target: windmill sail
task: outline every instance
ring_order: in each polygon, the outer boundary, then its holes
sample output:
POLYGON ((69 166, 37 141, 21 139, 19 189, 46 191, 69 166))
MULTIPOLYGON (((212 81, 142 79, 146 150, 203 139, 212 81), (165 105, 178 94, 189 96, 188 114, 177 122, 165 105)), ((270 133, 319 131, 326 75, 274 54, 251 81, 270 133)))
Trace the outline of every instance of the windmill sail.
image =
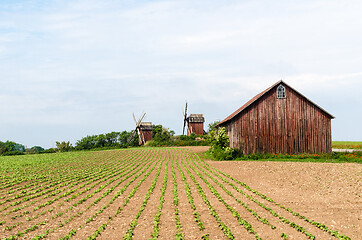
POLYGON ((183 110, 184 119, 183 130, 183 136, 184 134, 187 120, 187 102, 186 100, 185 110, 183 110))
MULTIPOLYGON (((142 138, 140 131, 140 127, 141 123, 144 118, 146 114, 147 113, 143 113, 139 119, 137 120, 139 121, 137 121, 135 116, 133 112, 133 118, 136 126, 134 130, 132 131, 131 135, 128 140, 128 143, 130 143, 134 138, 137 132, 138 134, 138 136, 142 138)), ((144 142, 143 140, 142 143, 144 142)))

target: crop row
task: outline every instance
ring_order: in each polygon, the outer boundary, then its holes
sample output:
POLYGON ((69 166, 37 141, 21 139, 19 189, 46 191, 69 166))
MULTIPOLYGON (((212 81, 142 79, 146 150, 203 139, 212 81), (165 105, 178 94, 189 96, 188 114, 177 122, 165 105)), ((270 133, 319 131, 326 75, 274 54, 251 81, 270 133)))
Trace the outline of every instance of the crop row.
MULTIPOLYGON (((197 168, 204 167, 203 173, 207 175, 212 178, 205 170, 209 171, 212 174, 219 178, 225 183, 229 185, 238 192, 257 204, 267 211, 271 213, 272 216, 279 218, 282 222, 287 224, 298 231, 304 234, 311 239, 315 239, 314 235, 306 231, 305 228, 287 219, 279 214, 270 207, 268 207, 264 204, 259 201, 251 195, 247 194, 241 189, 234 184, 229 181, 221 176, 222 175, 237 183, 240 186, 254 194, 283 209, 287 211, 293 215, 301 219, 322 230, 339 239, 343 239, 348 240, 350 238, 328 228, 326 225, 310 220, 306 217, 296 212, 289 208, 277 203, 270 198, 249 187, 249 186, 242 182, 234 178, 229 175, 222 172, 217 169, 212 167, 205 162, 200 160, 197 155, 193 155, 193 158, 197 158, 197 161, 193 161, 194 165, 197 162, 200 166, 197 168)), ((281 234, 284 236, 286 234, 281 234)))
MULTIPOLYGON (((23 232, 18 232, 17 236, 19 237, 30 232, 35 230, 41 225, 54 221, 54 219, 62 216, 69 211, 86 201, 97 193, 100 192, 109 185, 122 177, 126 175, 138 167, 142 162, 142 161, 134 167, 130 168, 135 164, 134 161, 129 161, 127 167, 123 168, 117 168, 112 169, 113 173, 109 176, 106 175, 107 171, 103 174, 101 170, 97 173, 101 176, 98 180, 98 184, 94 184, 89 187, 87 187, 80 191, 79 190, 71 197, 65 199, 63 203, 58 204, 57 207, 61 207, 64 208, 64 204, 68 202, 70 203, 69 207, 67 209, 59 211, 55 211, 51 208, 49 212, 54 212, 53 217, 51 217, 51 220, 38 222, 25 229, 23 232), (74 200, 83 193, 90 190, 106 180, 110 179, 105 185, 101 185, 90 194, 87 194, 83 197, 79 199, 75 202, 71 203, 72 200, 74 200), (109 178, 113 177, 112 179, 109 178)), ((48 201, 44 203, 40 206, 49 205, 73 192, 71 189, 64 194, 59 195, 54 199, 52 201, 48 201)), ((58 227, 61 227, 68 222, 74 218, 82 214, 80 211, 66 221, 62 223, 60 223, 58 227)), ((31 220, 35 219, 34 214, 30 213, 32 217, 29 219, 31 220)), ((32 210, 35 211, 39 208, 39 205, 32 210)), ((14 225, 21 225, 23 222, 19 222, 14 225)), ((108 196, 109 191, 103 194, 108 196)), ((96 203, 100 200, 99 198, 94 202, 96 203)), ((117 183, 118 185, 123 181, 117 183)), ((51 232, 50 230, 45 233, 51 232)), ((82 185, 83 188, 86 185, 82 185)), ((126 162, 125 160, 122 165, 126 162)), ((129 156, 132 157, 132 155, 129 156)))
POLYGON ((63 239, 92 239, 103 238, 112 232, 116 223, 126 221, 127 226, 121 236, 126 240, 134 239, 135 234, 143 229, 138 227, 140 220, 153 222, 148 239, 158 239, 164 226, 172 227, 174 235, 169 237, 176 239, 185 239, 189 238, 183 227, 194 225, 189 228, 202 239, 209 239, 212 234, 222 234, 228 239, 239 239, 246 235, 250 238, 262 239, 265 230, 280 239, 288 239, 289 235, 313 239, 323 234, 340 239, 351 239, 335 231, 323 224, 312 220, 287 207, 280 204, 237 179, 213 167, 190 150, 173 148, 143 148, 139 149, 85 153, 78 155, 59 155, 59 163, 54 156, 50 159, 35 160, 38 165, 32 165, 29 161, 22 159, 12 167, 7 161, 0 170, 1 174, 8 173, 9 177, 0 177, 0 213, 3 218, 0 222, 2 239, 35 239, 53 238, 63 239), (161 215, 170 210, 170 205, 173 210, 166 215, 172 214, 174 220, 163 223, 161 215), (217 224, 214 229, 218 229, 219 233, 210 232, 211 224, 217 224), (170 200, 165 210, 166 195, 170 200), (149 217, 147 212, 155 212, 149 217), (124 218, 125 208, 128 217, 124 218), (144 211, 148 208, 155 211, 144 211), (187 219, 193 220, 186 223, 187 219))

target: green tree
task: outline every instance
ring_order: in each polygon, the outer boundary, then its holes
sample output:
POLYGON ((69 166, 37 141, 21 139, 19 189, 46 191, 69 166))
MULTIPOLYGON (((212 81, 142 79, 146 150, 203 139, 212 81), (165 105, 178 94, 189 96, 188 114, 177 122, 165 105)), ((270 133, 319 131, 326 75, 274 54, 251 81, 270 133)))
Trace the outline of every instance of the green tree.
POLYGON ((69 141, 67 142, 64 141, 60 142, 57 141, 56 144, 57 150, 60 152, 67 152, 73 149, 72 144, 71 145, 69 141))
POLYGON ((94 148, 95 148, 96 142, 95 136, 86 136, 76 142, 75 147, 78 150, 88 150, 94 148))
POLYGON ((26 150, 25 146, 21 144, 16 143, 14 146, 14 150, 17 151, 25 152, 26 150))
POLYGON ((163 126, 161 125, 153 125, 153 129, 152 131, 153 139, 158 133, 162 133, 163 131, 163 126))
POLYGON ((32 146, 34 147, 30 148, 29 152, 34 153, 41 152, 39 151, 44 151, 45 149, 39 146, 32 146))
POLYGON ((21 144, 16 143, 12 141, 1 142, 0 140, 0 154, 4 154, 10 152, 25 152, 25 146, 21 144))
POLYGON ((106 144, 106 146, 111 147, 117 146, 119 145, 118 141, 120 134, 120 132, 113 132, 105 134, 106 144))
POLYGON ((105 147, 107 141, 106 140, 106 136, 103 134, 99 134, 101 135, 96 135, 94 136, 95 142, 95 146, 93 147, 97 148, 100 148, 105 147))
POLYGON ((134 139, 130 139, 131 135, 132 135, 132 131, 130 132, 125 131, 121 132, 119 136, 118 141, 120 145, 120 147, 125 148, 130 147, 134 147, 138 146, 138 136, 137 131, 135 134, 133 138, 134 139))
POLYGON ((9 151, 15 151, 15 149, 16 151, 15 146, 18 144, 12 141, 6 141, 5 144, 8 152, 9 151))
POLYGON ((157 142, 164 142, 162 143, 169 142, 171 140, 171 136, 173 136, 175 132, 172 130, 169 131, 169 130, 161 125, 153 125, 153 140, 157 142))
POLYGON ((212 131, 216 131, 217 129, 217 125, 221 122, 219 121, 215 121, 213 122, 208 124, 208 133, 212 131))
POLYGON ((1 155, 7 152, 7 147, 5 143, 0 141, 0 153, 1 155))

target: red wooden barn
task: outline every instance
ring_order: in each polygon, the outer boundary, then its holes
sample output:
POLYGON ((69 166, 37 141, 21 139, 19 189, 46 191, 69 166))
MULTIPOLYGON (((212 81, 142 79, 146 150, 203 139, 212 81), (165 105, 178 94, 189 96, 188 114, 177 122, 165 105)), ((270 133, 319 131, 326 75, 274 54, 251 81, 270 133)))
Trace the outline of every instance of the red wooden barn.
POLYGON ((188 128, 187 134, 188 136, 192 133, 194 133, 197 135, 202 135, 204 134, 204 130, 203 126, 205 121, 204 116, 203 114, 189 114, 191 115, 187 118, 188 128))
POLYGON ((334 117, 300 93, 281 80, 253 98, 225 119, 218 124, 218 127, 225 127, 228 133, 230 141, 230 147, 235 148, 240 148, 245 154, 262 153, 287 153, 291 154, 302 153, 328 153, 332 151, 331 125, 331 121, 334 117))
POLYGON ((153 127, 152 122, 142 122, 140 123, 139 132, 139 145, 143 145, 144 144, 148 141, 152 140, 152 133, 153 127))

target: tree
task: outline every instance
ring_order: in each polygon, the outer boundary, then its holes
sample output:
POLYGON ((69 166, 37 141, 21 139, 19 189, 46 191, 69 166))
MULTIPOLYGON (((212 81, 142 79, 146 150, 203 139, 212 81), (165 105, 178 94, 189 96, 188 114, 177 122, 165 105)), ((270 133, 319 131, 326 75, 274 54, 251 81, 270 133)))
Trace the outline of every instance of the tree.
POLYGON ((75 145, 77 150, 88 150, 94 148, 95 148, 96 141, 95 140, 95 136, 88 136, 84 137, 80 140, 77 141, 75 145))
POLYGON ((18 144, 12 141, 6 141, 5 144, 8 152, 9 151, 15 151, 15 146, 18 144))
POLYGON ((105 134, 106 144, 107 146, 112 147, 119 145, 118 141, 120 134, 120 132, 113 132, 105 134))
POLYGON ((133 138, 134 139, 130 139, 131 135, 132 135, 132 131, 130 132, 124 131, 122 132, 121 132, 118 139, 120 146, 120 147, 124 148, 131 147, 135 147, 139 145, 138 140, 138 133, 136 132, 133 138))
POLYGON ((36 153, 42 151, 46 150, 45 149, 39 146, 34 146, 28 150, 30 151, 28 152, 32 153, 36 153))
POLYGON ((169 130, 161 125, 153 125, 153 131, 152 129, 153 135, 153 140, 159 142, 166 142, 170 141, 171 137, 172 136, 173 136, 175 132, 172 130, 169 131, 169 130))
POLYGON ((152 133, 153 139, 158 133, 162 133, 163 131, 163 126, 161 125, 153 125, 153 128, 152 133))
POLYGON ((95 142, 95 146, 93 147, 97 148, 100 148, 105 146, 106 144, 106 138, 104 134, 99 134, 101 135, 96 135, 94 136, 95 142))
POLYGON ((25 152, 25 146, 21 144, 16 143, 12 141, 1 142, 0 140, 0 154, 4 154, 10 152, 25 152))
POLYGON ((0 153, 1 155, 5 153, 6 151, 7 153, 7 147, 5 143, 0 141, 0 153))
POLYGON ((215 131, 217 130, 217 127, 216 126, 221 122, 219 121, 215 121, 213 122, 208 124, 208 132, 215 131))
POLYGON ((21 144, 16 143, 14 147, 14 150, 17 151, 25 152, 26 150, 25 146, 21 144))
POLYGON ((56 146, 59 152, 67 152, 71 150, 73 148, 69 141, 67 142, 64 141, 60 142, 57 141, 56 144, 56 146))

